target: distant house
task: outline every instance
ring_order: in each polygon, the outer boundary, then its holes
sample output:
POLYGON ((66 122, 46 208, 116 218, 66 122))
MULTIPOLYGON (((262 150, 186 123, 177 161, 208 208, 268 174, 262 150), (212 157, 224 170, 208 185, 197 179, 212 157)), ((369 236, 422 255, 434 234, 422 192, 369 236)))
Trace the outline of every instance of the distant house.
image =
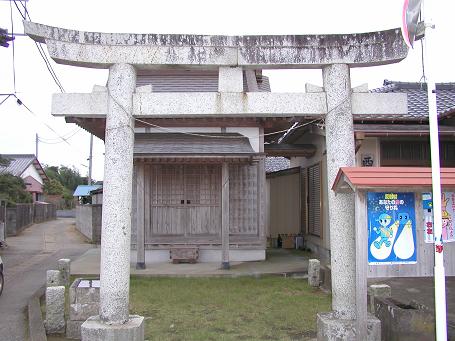
POLYGON ((89 198, 92 196, 91 192, 100 189, 102 190, 102 185, 78 185, 73 194, 73 197, 78 197, 83 203, 90 202, 89 198))
POLYGON ((23 179, 26 185, 26 190, 31 193, 34 201, 43 201, 43 190, 44 182, 49 180, 45 172, 40 163, 34 154, 2 154, 2 157, 10 161, 9 162, 8 166, 0 166, 0 174, 4 174, 8 173, 23 179))

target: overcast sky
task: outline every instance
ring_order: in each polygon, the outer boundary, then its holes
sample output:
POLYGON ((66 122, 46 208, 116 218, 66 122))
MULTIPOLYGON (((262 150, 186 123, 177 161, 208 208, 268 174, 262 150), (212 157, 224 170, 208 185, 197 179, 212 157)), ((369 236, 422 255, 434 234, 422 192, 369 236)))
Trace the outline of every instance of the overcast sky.
MULTIPOLYGON (((284 0, 276 1, 254 0, 207 1, 175 0, 158 1, 56 0, 29 0, 27 6, 32 20, 42 24, 86 31, 141 33, 187 33, 232 35, 253 34, 291 34, 344 33, 367 32, 399 27, 401 19, 402 0, 337 0, 327 1, 284 0)), ((68 140, 69 145, 62 141, 48 126, 66 138, 76 131, 75 124, 66 124, 62 118, 55 118, 50 115, 51 94, 60 91, 52 79, 33 42, 27 37, 17 37, 15 43, 15 68, 16 90, 13 79, 13 48, 0 48, 0 94, 17 92, 17 96, 36 114, 35 117, 11 98, 0 106, 0 153, 35 153, 35 133, 44 141, 39 143, 39 159, 43 164, 76 166, 83 175, 87 174, 89 146, 89 134, 81 130, 68 140)), ((453 14, 455 10, 455 1, 440 0, 435 17, 437 37, 432 55, 435 65, 435 79, 438 83, 455 81, 453 34, 453 14)), ((371 88, 380 87, 384 79, 400 81, 420 81, 422 73, 420 42, 416 42, 415 48, 403 62, 389 66, 353 69, 351 73, 353 86, 368 83, 371 88)), ((66 92, 90 92, 94 84, 105 85, 108 71, 57 65, 52 61, 55 70, 66 92)), ((303 92, 305 83, 322 84, 321 70, 276 70, 265 72, 271 79, 272 92, 303 92)), ((95 137, 93 177, 99 181, 103 176, 103 142, 95 137)), ((0 0, 0 27, 11 30, 10 1, 0 0)), ((12 13, 15 32, 23 32, 22 19, 13 2, 12 13)))

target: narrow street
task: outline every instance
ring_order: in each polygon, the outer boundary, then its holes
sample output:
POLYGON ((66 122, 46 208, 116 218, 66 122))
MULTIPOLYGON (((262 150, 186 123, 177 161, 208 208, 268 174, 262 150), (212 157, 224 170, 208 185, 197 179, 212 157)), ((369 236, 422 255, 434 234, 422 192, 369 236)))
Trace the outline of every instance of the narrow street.
POLYGON ((0 296, 0 341, 21 341, 26 340, 26 309, 29 298, 46 282, 46 269, 57 269, 57 260, 61 258, 69 258, 73 260, 93 246, 85 242, 84 237, 75 229, 74 218, 62 218, 55 220, 30 226, 17 237, 7 237, 8 248, 0 250, 0 254, 4 263, 5 284, 2 296, 0 296))

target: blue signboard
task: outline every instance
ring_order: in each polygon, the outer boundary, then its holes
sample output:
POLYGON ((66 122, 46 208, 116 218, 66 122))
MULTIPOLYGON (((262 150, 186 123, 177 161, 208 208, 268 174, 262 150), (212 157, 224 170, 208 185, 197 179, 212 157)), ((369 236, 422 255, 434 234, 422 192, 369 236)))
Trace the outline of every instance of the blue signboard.
POLYGON ((369 264, 393 264, 416 263, 417 258, 416 241, 415 198, 413 193, 407 193, 391 192, 387 193, 371 192, 367 192, 367 199, 368 229, 368 260, 369 264))

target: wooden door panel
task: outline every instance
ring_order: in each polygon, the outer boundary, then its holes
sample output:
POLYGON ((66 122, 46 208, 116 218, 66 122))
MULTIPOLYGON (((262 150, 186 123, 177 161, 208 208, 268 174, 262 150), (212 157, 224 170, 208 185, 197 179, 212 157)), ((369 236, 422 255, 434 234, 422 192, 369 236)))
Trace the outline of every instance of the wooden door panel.
POLYGON ((188 236, 203 235, 216 235, 221 233, 221 209, 220 205, 221 197, 221 169, 219 165, 185 165, 185 204, 187 211, 187 219, 186 232, 188 236))
POLYGON ((204 235, 212 235, 210 236, 220 235, 221 231, 221 225, 220 227, 221 217, 221 208, 218 206, 196 206, 192 207, 187 207, 187 233, 189 236, 204 235))
POLYGON ((162 206, 151 206, 151 232, 152 236, 164 236, 179 235, 181 236, 185 234, 185 225, 186 211, 184 207, 162 206))
POLYGON ((150 218, 150 226, 146 234, 147 242, 151 242, 153 237, 166 236, 185 236, 189 237, 202 236, 212 236, 221 234, 221 167, 217 165, 151 165, 150 170, 150 218))

